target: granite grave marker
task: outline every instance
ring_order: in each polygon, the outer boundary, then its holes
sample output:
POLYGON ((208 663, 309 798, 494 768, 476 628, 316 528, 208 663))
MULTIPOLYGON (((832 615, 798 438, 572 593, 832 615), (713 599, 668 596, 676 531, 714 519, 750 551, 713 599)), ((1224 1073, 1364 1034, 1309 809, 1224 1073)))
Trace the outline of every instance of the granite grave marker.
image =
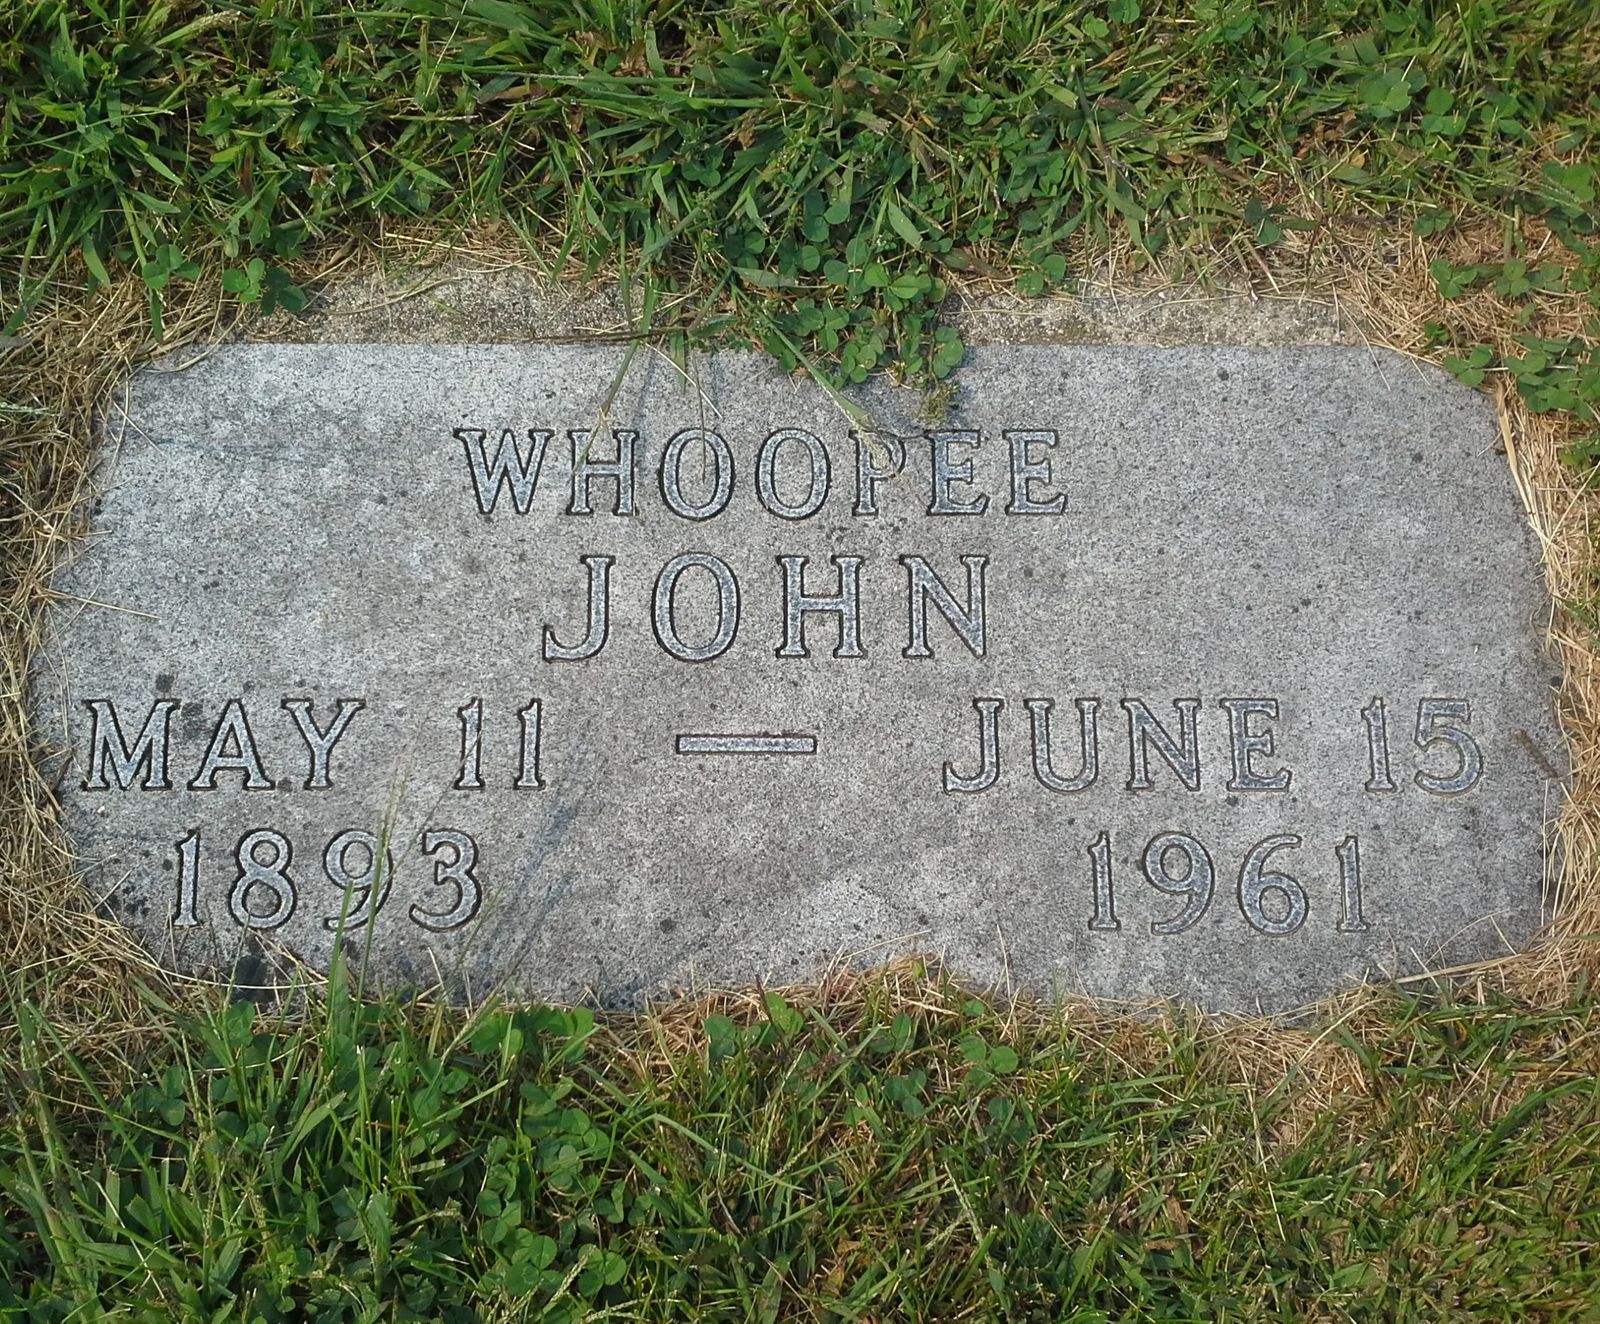
POLYGON ((1488 402, 1435 371, 1361 349, 1037 347, 974 350, 943 418, 921 419, 914 394, 880 383, 858 396, 859 418, 756 354, 722 353, 688 365, 605 346, 246 346, 137 375, 103 467, 91 538, 70 567, 33 688, 46 735, 58 739, 64 820, 92 889, 166 963, 260 977, 280 950, 325 967, 335 940, 362 949, 387 981, 625 1004, 672 985, 804 979, 841 954, 863 962, 917 946, 976 979, 1122 998, 1177 997, 1215 1008, 1282 1010, 1359 980, 1502 953, 1536 930, 1567 758, 1552 716, 1555 670, 1540 644, 1549 601, 1488 402))

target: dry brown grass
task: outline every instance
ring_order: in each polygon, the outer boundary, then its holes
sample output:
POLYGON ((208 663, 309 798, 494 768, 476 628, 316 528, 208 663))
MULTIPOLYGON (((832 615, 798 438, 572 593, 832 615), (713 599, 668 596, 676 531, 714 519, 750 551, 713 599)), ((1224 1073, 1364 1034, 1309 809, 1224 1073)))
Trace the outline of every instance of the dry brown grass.
MULTIPOLYGON (((13 1047, 17 1002, 29 998, 73 1049, 111 1064, 135 1056, 142 1036, 161 1016, 142 987, 173 1003, 219 996, 216 988, 164 974, 121 926, 100 916, 73 878, 70 856, 56 824, 53 791, 39 771, 46 734, 32 728, 25 700, 29 661, 40 644, 50 575, 84 529, 94 417, 135 367, 151 355, 144 288, 131 279, 88 300, 67 289, 35 317, 22 344, 0 349, 4 413, 0 413, 0 597, 7 625, 0 656, 6 682, 0 708, 0 809, 9 828, 0 838, 0 957, 9 996, 0 1012, 0 1054, 13 1047)), ((1506 454, 1542 547, 1553 600, 1550 639, 1566 670, 1560 712, 1573 757, 1572 793, 1555 823, 1563 874, 1549 879, 1555 919, 1525 953, 1449 975, 1454 997, 1471 1005, 1507 994, 1540 1009, 1566 1006, 1580 982, 1600 976, 1600 784, 1600 702, 1594 637, 1566 605, 1588 600, 1596 585, 1595 496, 1561 457, 1575 430, 1570 418, 1530 414, 1507 382, 1494 382, 1506 454)), ((1511 303, 1481 289, 1456 302, 1441 299, 1427 268, 1436 255, 1462 264, 1502 257, 1503 221, 1463 224, 1428 242, 1375 225, 1350 224, 1289 236, 1268 266, 1252 251, 1219 256, 1208 274, 1211 287, 1246 297, 1321 302, 1376 345, 1430 360, 1428 322, 1444 323, 1464 342, 1512 348, 1517 330, 1556 337, 1580 330, 1585 310, 1577 296, 1535 295, 1533 320, 1518 327, 1511 303)), ((1352 1044, 1381 1049, 1392 1022, 1390 992, 1359 988, 1324 1003, 1294 1025, 1223 1018, 1193 1020, 1190 1030, 1214 1076, 1266 1095, 1291 1081, 1297 1102, 1262 1146, 1291 1142, 1315 1114, 1368 1093, 1372 1079, 1352 1044)), ((349 278, 397 267, 396 288, 427 287, 429 266, 448 260, 456 271, 491 272, 528 263, 504 231, 448 239, 415 230, 348 242, 298 273, 302 279, 349 278)), ((957 1016, 962 994, 921 961, 900 960, 864 975, 840 969, 785 995, 847 1025, 886 1005, 957 1016)), ((670 1070, 674 1055, 704 1042, 706 1016, 719 1012, 744 1020, 763 1014, 759 989, 713 991, 610 1024, 614 1045, 651 1070, 670 1070)), ((1131 1073, 1146 1070, 1171 1050, 1174 1011, 1136 1016, 1083 1002, 1052 1010, 1013 998, 1005 1011, 1018 1028, 1064 1018, 1083 1042, 1131 1073)), ((214 272, 169 295, 165 349, 210 340, 229 330, 214 272)), ((1160 268, 1130 273, 1125 253, 1083 259, 1088 286, 1145 295, 1174 283, 1160 268)), ((1565 1072, 1597 1062, 1593 1036, 1580 1031, 1548 1045, 1565 1072)), ((1523 237, 1540 261, 1560 261, 1563 250, 1530 222, 1523 237)))

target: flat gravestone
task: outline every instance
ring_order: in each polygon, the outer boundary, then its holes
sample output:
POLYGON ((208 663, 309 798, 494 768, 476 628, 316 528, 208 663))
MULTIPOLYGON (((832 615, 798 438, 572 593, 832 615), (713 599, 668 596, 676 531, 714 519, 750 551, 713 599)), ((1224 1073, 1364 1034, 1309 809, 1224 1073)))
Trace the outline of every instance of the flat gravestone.
POLYGON ((689 365, 608 347, 223 347, 187 369, 140 373, 103 472, 92 538, 63 579, 54 642, 36 669, 36 701, 60 747, 62 811, 92 889, 167 964, 255 980, 281 977, 283 952, 322 968, 342 940, 388 982, 624 1005, 671 986, 788 981, 921 948, 969 977, 1053 993, 1180 998, 1213 1008, 1283 1010, 1354 982, 1500 954, 1535 931, 1567 756, 1552 717, 1554 670, 1540 643, 1549 602, 1488 403, 1436 371, 1359 349, 991 348, 971 354, 949 410, 930 423, 911 392, 869 387, 851 413, 757 355, 723 353, 689 365))

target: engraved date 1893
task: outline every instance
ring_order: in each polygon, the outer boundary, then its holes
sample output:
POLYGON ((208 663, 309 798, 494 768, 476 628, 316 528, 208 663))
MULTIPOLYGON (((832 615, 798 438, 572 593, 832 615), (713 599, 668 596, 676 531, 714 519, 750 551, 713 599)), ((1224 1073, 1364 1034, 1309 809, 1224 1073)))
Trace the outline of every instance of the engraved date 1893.
MULTIPOLYGON (((295 849, 288 837, 272 828, 257 828, 242 835, 231 852, 233 878, 227 896, 228 913, 239 926, 254 930, 273 930, 288 922, 300 902, 300 886, 295 875, 295 849)), ((390 845, 365 829, 349 829, 332 835, 321 852, 320 871, 339 907, 322 918, 323 927, 332 932, 358 930, 372 921, 387 901, 396 873, 390 845)), ((420 854, 432 864, 432 883, 446 904, 442 910, 412 903, 407 913, 412 922, 436 933, 460 928, 476 917, 484 894, 477 873, 479 855, 476 840, 466 832, 446 828, 425 830, 419 837, 420 854)), ((174 929, 200 925, 197 909, 202 841, 201 828, 195 828, 176 843, 176 897, 171 922, 174 929)))

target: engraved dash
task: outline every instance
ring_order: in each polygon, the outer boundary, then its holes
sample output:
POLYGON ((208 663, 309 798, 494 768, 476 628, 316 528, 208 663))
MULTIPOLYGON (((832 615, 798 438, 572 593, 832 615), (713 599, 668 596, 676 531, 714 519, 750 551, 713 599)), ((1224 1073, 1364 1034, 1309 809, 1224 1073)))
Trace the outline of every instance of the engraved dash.
POLYGON ((676 753, 681 755, 692 754, 774 754, 807 755, 816 754, 817 740, 814 735, 786 734, 679 734, 676 738, 676 753))

